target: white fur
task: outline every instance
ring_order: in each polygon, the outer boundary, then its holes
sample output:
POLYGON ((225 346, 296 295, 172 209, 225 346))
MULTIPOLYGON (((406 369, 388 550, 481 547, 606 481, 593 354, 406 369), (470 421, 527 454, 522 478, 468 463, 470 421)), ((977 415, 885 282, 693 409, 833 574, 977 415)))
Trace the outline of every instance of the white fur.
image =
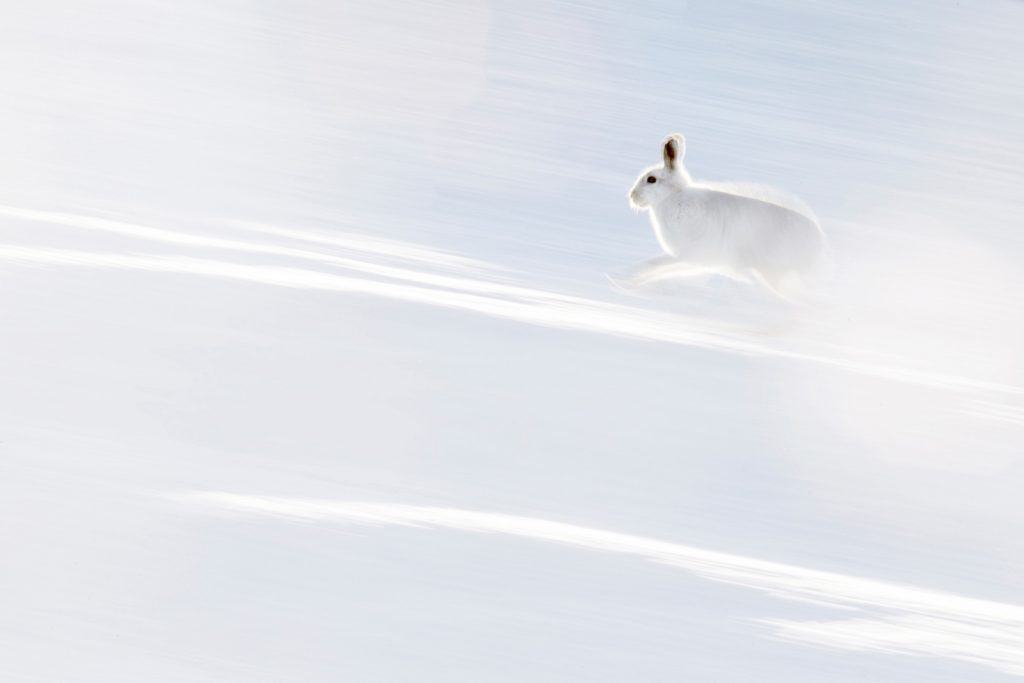
POLYGON ((685 150, 683 136, 676 134, 664 140, 662 165, 650 167, 642 173, 629 194, 630 203, 635 209, 648 211, 658 240, 666 255, 641 264, 624 280, 627 285, 638 286, 669 277, 716 273, 739 280, 760 282, 777 295, 788 298, 800 290, 808 278, 824 261, 824 236, 813 213, 799 201, 770 188, 749 185, 693 182, 682 163, 685 150))

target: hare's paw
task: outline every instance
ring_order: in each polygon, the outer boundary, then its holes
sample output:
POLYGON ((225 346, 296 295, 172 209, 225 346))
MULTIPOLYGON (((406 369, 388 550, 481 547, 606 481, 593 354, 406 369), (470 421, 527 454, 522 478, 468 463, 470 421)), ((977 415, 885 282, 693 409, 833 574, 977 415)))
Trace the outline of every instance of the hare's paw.
POLYGON ((639 286, 639 284, 633 276, 627 274, 615 273, 605 273, 606 278, 614 290, 623 293, 634 293, 639 286))

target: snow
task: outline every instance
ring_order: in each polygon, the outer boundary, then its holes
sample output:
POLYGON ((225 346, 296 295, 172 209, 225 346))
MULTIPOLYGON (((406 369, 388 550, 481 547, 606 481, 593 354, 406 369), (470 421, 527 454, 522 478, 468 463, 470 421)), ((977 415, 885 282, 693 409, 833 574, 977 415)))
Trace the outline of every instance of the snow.
POLYGON ((566 3, 182 3, 45 1, 10 9, 0 27, 0 270, 0 549, 0 675, 4 680, 149 681, 1014 680, 1024 673, 1022 458, 1024 451, 1024 246, 1019 228, 1024 89, 1016 73, 1024 8, 1016 3, 642 3, 631 7, 566 3), (711 279, 628 296, 611 290, 603 274, 655 253, 654 235, 624 196, 638 170, 658 159, 660 139, 676 129, 688 136, 687 163, 697 178, 778 186, 813 208, 829 238, 838 269, 816 305, 791 308, 739 283, 711 279))

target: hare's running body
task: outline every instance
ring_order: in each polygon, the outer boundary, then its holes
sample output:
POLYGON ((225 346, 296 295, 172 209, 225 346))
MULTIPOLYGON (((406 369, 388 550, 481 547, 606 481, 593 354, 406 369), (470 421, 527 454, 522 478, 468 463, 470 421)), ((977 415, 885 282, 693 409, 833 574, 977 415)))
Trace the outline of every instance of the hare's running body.
POLYGON ((799 274, 813 269, 821 253, 822 235, 816 223, 805 215, 770 202, 695 185, 691 185, 651 208, 651 219, 659 242, 667 254, 679 260, 703 265, 712 270, 743 279, 752 274, 759 274, 772 283, 792 270, 799 274))
POLYGON ((770 190, 698 183, 691 180, 682 165, 683 139, 675 134, 664 143, 664 166, 650 168, 642 174, 630 193, 630 202, 636 208, 649 211, 656 236, 666 255, 641 265, 629 279, 631 285, 639 285, 671 276, 713 272, 744 281, 758 280, 780 296, 790 294, 819 264, 823 256, 824 236, 813 215, 801 205, 784 206, 770 190))

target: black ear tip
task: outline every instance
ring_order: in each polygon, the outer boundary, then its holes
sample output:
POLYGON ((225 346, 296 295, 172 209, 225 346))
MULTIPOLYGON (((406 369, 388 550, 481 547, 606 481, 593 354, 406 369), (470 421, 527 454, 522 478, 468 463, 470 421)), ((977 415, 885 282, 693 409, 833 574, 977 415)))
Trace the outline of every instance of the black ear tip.
POLYGON ((674 138, 671 138, 665 142, 665 151, 668 158, 674 160, 676 157, 676 142, 674 138))

